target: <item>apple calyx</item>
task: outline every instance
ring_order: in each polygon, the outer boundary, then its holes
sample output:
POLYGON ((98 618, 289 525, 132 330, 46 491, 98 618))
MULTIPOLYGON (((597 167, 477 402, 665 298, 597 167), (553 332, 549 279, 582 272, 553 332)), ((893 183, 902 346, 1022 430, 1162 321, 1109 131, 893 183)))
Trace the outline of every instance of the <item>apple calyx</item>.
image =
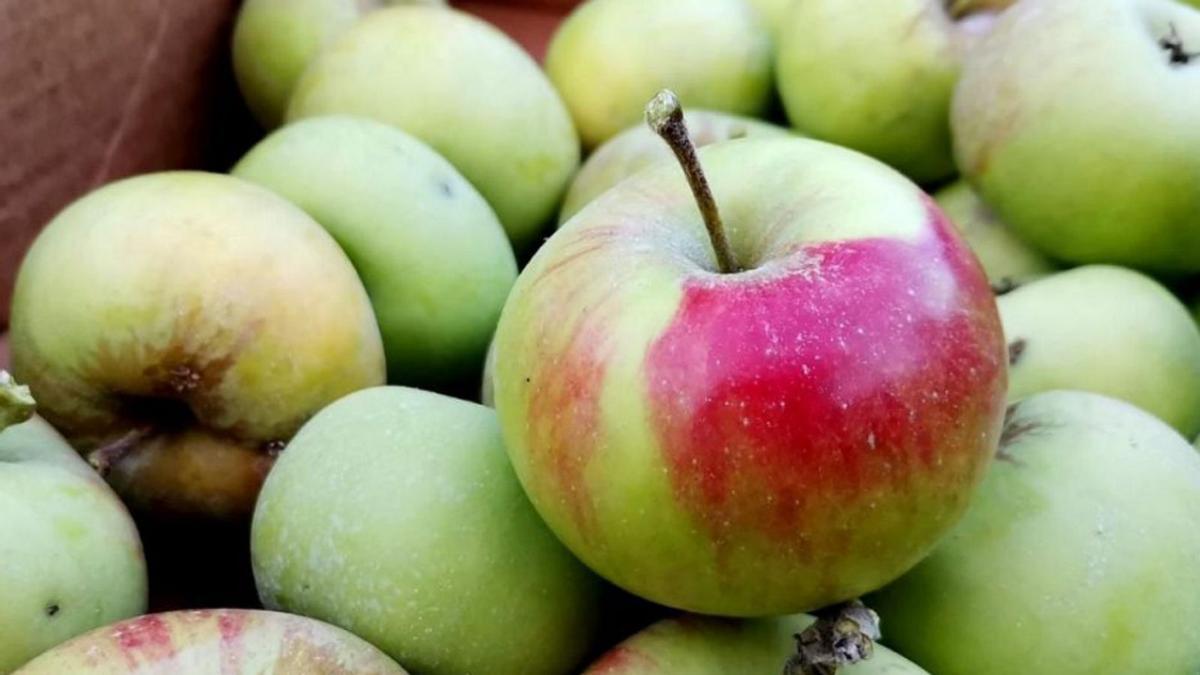
POLYGON ((945 8, 950 17, 955 20, 962 19, 974 14, 991 13, 999 13, 1014 4, 1018 0, 945 0, 945 8))
POLYGON ((835 675, 842 666, 852 665, 871 658, 875 642, 881 638, 880 617, 858 599, 817 612, 817 621, 796 636, 797 651, 784 666, 783 675, 835 675))
POLYGON ((32 396, 28 387, 17 383, 8 371, 0 370, 0 432, 6 428, 26 421, 32 417, 36 408, 36 403, 32 396))
POLYGON ((692 142, 684 119, 682 107, 676 93, 664 88, 648 104, 645 112, 646 120, 652 131, 665 141, 681 165, 705 223, 718 265, 719 271, 725 275, 741 271, 728 239, 714 198, 692 142))
POLYGON ((1200 52, 1188 52, 1178 31, 1174 23, 1169 23, 1169 33, 1159 40, 1159 46, 1168 53, 1169 59, 1169 64, 1178 66, 1187 65, 1194 59, 1200 58, 1200 52))

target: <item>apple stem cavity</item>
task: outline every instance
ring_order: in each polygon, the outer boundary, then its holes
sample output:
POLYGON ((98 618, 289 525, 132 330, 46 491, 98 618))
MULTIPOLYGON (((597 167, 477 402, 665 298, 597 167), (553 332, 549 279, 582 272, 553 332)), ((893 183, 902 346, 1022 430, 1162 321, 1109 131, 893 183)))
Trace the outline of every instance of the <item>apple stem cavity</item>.
POLYGON ((88 453, 86 458, 89 464, 103 477, 107 476, 115 465, 119 463, 152 434, 153 430, 147 426, 133 429, 104 445, 98 447, 88 453))
POLYGON ((797 651, 784 666, 783 675, 836 675, 840 668, 867 660, 873 655, 874 643, 881 638, 879 616, 858 599, 817 612, 817 621, 796 636, 797 651))
POLYGON ((688 132, 680 102, 675 93, 669 90, 661 90, 646 106, 646 120, 651 129, 667 143, 681 165, 705 223, 717 261, 719 271, 724 274, 732 274, 741 270, 728 239, 713 195, 698 158, 697 152, 688 132))
POLYGON ((6 428, 26 421, 31 418, 35 411, 36 405, 28 387, 17 383, 8 371, 0 370, 0 432, 6 428))

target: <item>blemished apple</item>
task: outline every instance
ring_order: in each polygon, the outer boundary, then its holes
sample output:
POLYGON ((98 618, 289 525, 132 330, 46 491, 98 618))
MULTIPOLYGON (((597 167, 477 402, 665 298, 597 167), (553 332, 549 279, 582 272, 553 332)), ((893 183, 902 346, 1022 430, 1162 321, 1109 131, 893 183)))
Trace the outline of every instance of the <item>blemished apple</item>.
POLYGON ((546 55, 545 70, 564 98, 586 147, 592 149, 641 120, 645 102, 666 86, 674 90, 688 106, 751 116, 762 116, 771 101, 771 39, 761 16, 743 0, 654 0, 588 0, 573 11, 554 34, 546 55))
POLYGON ((576 668, 595 635, 601 585, 548 531, 526 498, 507 461, 494 411, 480 405, 414 389, 391 387, 356 392, 324 409, 300 431, 267 479, 254 519, 251 538, 254 573, 264 606, 327 620, 369 640, 408 668, 425 675, 484 673, 499 675, 551 675, 576 668))
POLYGON ((915 570, 867 601, 882 615, 888 643, 933 673, 1083 675, 1193 672, 1200 661, 1200 550, 1200 538, 1194 525, 1200 517, 1200 456, 1188 441, 1158 419, 1124 402, 1085 392, 1051 392, 1027 398, 1010 411, 999 454, 965 520, 915 570))
POLYGON ((1012 0, 946 3, 941 0, 893 0, 872 5, 869 12, 857 3, 840 0, 807 0, 793 3, 776 32, 779 42, 775 77, 788 118, 797 129, 816 138, 847 146, 885 161, 919 183, 932 183, 956 174, 952 153, 949 114, 951 97, 962 66, 963 55, 992 24, 999 5, 1011 4, 1012 0))
MULTIPOLYGON (((995 449, 1004 410, 1005 352, 999 317, 986 278, 956 230, 921 189, 878 161, 825 143, 796 139, 743 139, 699 151, 716 200, 700 185, 694 198, 678 165, 661 165, 639 173, 607 192, 551 237, 521 274, 502 314, 496 338, 495 398, 509 454, 523 485, 551 529, 591 568, 626 590, 661 604, 706 614, 761 617, 806 611, 851 598, 881 586, 913 566, 961 516, 995 449)), ((666 91, 653 100, 647 114, 684 156, 689 176, 700 179, 676 100, 666 91)))
POLYGON ((1038 392, 1060 389, 1086 390, 1125 400, 1159 417, 1190 439, 1200 433, 1200 330, 1181 301, 1155 280, 1127 268, 1097 265, 1062 272, 1020 287, 997 299, 1009 346, 1009 398, 1012 402, 1038 392))
POLYGON ((405 675, 406 671, 371 644, 339 628, 307 618, 268 611, 235 609, 204 609, 146 615, 92 631, 43 654, 18 671, 17 675, 143 675, 153 673, 177 675, 258 675, 266 673, 297 675, 405 675))
POLYGON ((395 125, 423 141, 451 162, 486 198, 502 222, 515 249, 522 252, 534 244, 542 230, 553 222, 558 204, 580 162, 579 141, 568 112, 551 83, 525 51, 497 28, 462 12, 438 7, 389 7, 367 15, 335 40, 313 63, 299 81, 287 112, 287 120, 337 113, 362 115, 395 125))
POLYGON ((113 492, 46 421, 32 416, 33 402, 26 388, 18 387, 4 371, 0 371, 0 561, 0 673, 7 673, 55 645, 104 624, 144 613, 147 600, 147 577, 140 539, 131 517, 113 492))
POLYGON ((255 146, 233 169, 231 174, 269 188, 299 206, 329 231, 349 256, 371 298, 384 343, 390 382, 430 387, 449 385, 477 377, 502 307, 517 274, 515 258, 505 232, 487 202, 453 166, 426 145, 394 127, 365 118, 334 116, 305 119, 280 129, 255 146))
POLYGON ((94 191, 67 207, 40 234, 20 267, 13 298, 10 332, 13 373, 33 390, 41 414, 99 469, 132 508, 160 513, 234 518, 248 516, 273 455, 313 413, 344 394, 385 381, 384 351, 369 300, 351 264, 330 235, 300 209, 262 187, 231 177, 198 172, 167 172, 122 180, 94 191))
MULTIPOLYGON (((733 673, 778 674, 796 649, 795 635, 813 623, 813 616, 801 615, 744 621, 688 615, 661 621, 641 631, 610 650, 584 671, 584 675, 727 675, 733 673)), ((871 657, 859 663, 839 668, 838 675, 927 675, 924 670, 884 646, 875 646, 871 657)))
MULTIPOLYGON (((658 137, 642 121, 608 140, 591 154, 576 175, 567 193, 558 219, 561 225, 598 196, 626 178, 659 161, 673 161, 671 152, 658 137)), ((699 147, 742 137, 787 136, 792 132, 779 126, 751 118, 704 110, 688 111, 689 132, 692 142, 699 147)))
POLYGON ((1200 55, 1200 11, 1171 0, 1022 0, 999 18, 994 28, 969 55, 954 99, 952 120, 958 165, 1000 217, 1027 241, 1056 258, 1075 263, 1114 263, 1162 273, 1200 272, 1200 192, 1196 188, 1200 162, 1200 55))
POLYGON ((244 99, 257 120, 264 128, 271 129, 281 124, 289 99, 297 81, 311 61, 334 38, 368 12, 390 4, 411 4, 444 5, 444 0, 246 0, 239 10, 232 37, 232 56, 234 72, 244 99))
POLYGON ((934 196, 936 201, 950 219, 958 228, 978 258, 994 288, 1003 289, 1053 273, 1057 268, 1052 261, 1023 241, 995 216, 994 212, 981 200, 976 192, 965 181, 958 181, 937 192, 934 196))

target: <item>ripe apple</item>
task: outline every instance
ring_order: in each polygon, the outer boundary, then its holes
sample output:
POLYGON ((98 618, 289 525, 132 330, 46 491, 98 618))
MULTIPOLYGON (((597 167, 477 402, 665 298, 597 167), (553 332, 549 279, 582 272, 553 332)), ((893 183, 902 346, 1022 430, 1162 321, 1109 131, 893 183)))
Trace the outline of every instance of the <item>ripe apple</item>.
POLYGON ((589 0, 581 4, 559 27, 548 48, 545 64, 547 72, 565 100, 586 147, 592 149, 639 121, 646 101, 664 87, 672 87, 689 106, 760 117, 771 103, 771 39, 761 18, 744 0, 654 0, 589 0))
POLYGON ((540 520, 523 493, 506 458, 494 412, 480 405, 414 389, 391 387, 356 392, 324 409, 299 432, 266 481, 254 518, 251 539, 255 575, 264 605, 328 621, 362 636, 414 671, 427 675, 486 673, 497 675, 548 675, 568 672, 582 658, 594 635, 601 584, 561 546, 540 520))
POLYGON ((979 197, 977 193, 964 181, 959 181, 944 188, 935 194, 935 199, 948 217, 954 222, 980 261, 994 288, 1007 288, 1056 271, 1054 263, 1016 236, 979 197))
POLYGON ((369 643, 341 629, 307 618, 259 610, 218 609, 181 611, 143 616, 92 631, 40 656, 18 671, 19 675, 129 675, 151 673, 178 675, 231 675, 343 673, 357 675, 405 675, 406 671, 369 643))
POLYGON ((232 37, 232 52, 234 72, 243 95, 251 111, 262 126, 269 129, 280 124, 295 84, 314 57, 334 38, 366 13, 388 4, 417 4, 444 5, 444 0, 246 0, 239 11, 232 37))
POLYGON ((1126 268, 1096 265, 1077 268, 1030 283, 1000 297, 998 302, 1010 349, 1009 398, 1012 402, 1038 392, 1060 389, 1086 390, 1125 400, 1159 417, 1190 439, 1200 433, 1200 330, 1181 301, 1156 281, 1126 268))
MULTIPOLYGON (((577 174, 568 191, 560 211, 559 222, 563 223, 598 196, 629 176, 657 162, 671 161, 672 153, 663 143, 643 122, 629 128, 610 139, 592 153, 577 174)), ((711 111, 688 111, 689 136, 695 145, 701 147, 728 140, 748 136, 787 136, 791 132, 776 125, 749 118, 711 111)))
POLYGON ((132 507, 151 511, 233 517, 248 514, 272 456, 313 412, 346 393, 385 381, 382 345, 369 301, 351 265, 333 239, 303 211, 263 188, 226 176, 196 172, 170 172, 122 180, 83 197, 59 214, 39 236, 21 266, 14 294, 10 329, 13 372, 31 387, 43 415, 102 471, 132 507))
POLYGON ((1200 11, 1170 0, 1023 0, 1002 16, 968 59, 955 97, 952 118, 958 165, 1002 219, 1027 241, 1057 258, 1077 263, 1114 263, 1167 273, 1200 272, 1200 134, 1200 56, 1200 11))
POLYGON ((870 601, 882 616, 889 643, 933 673, 1087 675, 1193 672, 1200 661, 1200 540, 1194 524, 1200 519, 1200 457, 1189 443, 1161 421, 1127 403, 1085 392, 1051 392, 1027 398, 1010 411, 999 454, 966 518, 925 562, 870 601))
POLYGON ((497 213, 516 249, 527 250, 553 218, 560 199, 580 161, 579 141, 567 111, 552 85, 522 48, 493 26, 456 10, 412 6, 387 8, 369 14, 335 40, 311 65, 297 86, 287 113, 288 120, 334 113, 359 114, 393 124, 425 142, 451 162, 478 189, 497 213))
POLYGON ((371 299, 383 338, 391 382, 427 386, 447 385, 477 377, 502 306, 517 274, 515 258, 502 226, 484 199, 452 165, 421 142, 393 127, 364 118, 337 116, 303 120, 280 129, 251 150, 231 172, 236 176, 265 186, 300 206, 331 233, 355 265, 371 299))
POLYGON ((866 12, 860 4, 841 0, 809 0, 794 3, 777 32, 779 42, 776 69, 777 83, 790 123, 813 137, 850 147, 885 161, 920 183, 931 183, 950 177, 956 172, 951 150, 949 106, 965 52, 992 24, 996 11, 1014 0, 971 0, 951 4, 941 0, 894 0, 875 4, 866 12))
POLYGON ((146 571, 139 535, 130 516, 113 492, 47 422, 32 415, 33 402, 25 388, 16 386, 7 373, 0 371, 0 561, 0 672, 8 673, 45 650, 98 626, 145 612, 147 597, 146 571))
POLYGON ((686 136, 677 102, 666 91, 651 103, 650 118, 683 155, 703 210, 699 212, 678 165, 649 168, 608 191, 551 237, 521 274, 502 314, 496 338, 495 398, 510 457, 532 502, 558 536, 591 568, 633 593, 668 606, 727 616, 763 616, 808 611, 876 589, 914 565, 961 516, 995 449, 1005 402, 1004 344, 995 303, 982 271, 955 229, 921 190, 891 169, 858 153, 806 139, 746 139, 701 150, 716 200, 708 192, 686 136))

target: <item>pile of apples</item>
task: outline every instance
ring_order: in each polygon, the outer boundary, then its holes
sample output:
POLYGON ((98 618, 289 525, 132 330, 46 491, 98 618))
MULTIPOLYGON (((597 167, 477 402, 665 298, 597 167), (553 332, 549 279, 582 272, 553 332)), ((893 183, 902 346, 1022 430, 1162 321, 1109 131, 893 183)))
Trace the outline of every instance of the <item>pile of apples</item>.
POLYGON ((436 675, 830 674, 1195 674, 1200 666, 1200 330, 1190 309, 1200 276, 1200 10, 1174 0, 587 0, 557 30, 543 69, 498 29, 436 1, 246 0, 233 35, 234 65, 249 107, 270 133, 225 175, 177 171, 129 178, 84 195, 49 223, 21 265, 11 315, 12 376, 0 376, 0 673, 414 673, 436 675), (253 522, 249 544, 262 610, 206 608, 147 615, 147 570, 131 512, 179 522, 253 522))

